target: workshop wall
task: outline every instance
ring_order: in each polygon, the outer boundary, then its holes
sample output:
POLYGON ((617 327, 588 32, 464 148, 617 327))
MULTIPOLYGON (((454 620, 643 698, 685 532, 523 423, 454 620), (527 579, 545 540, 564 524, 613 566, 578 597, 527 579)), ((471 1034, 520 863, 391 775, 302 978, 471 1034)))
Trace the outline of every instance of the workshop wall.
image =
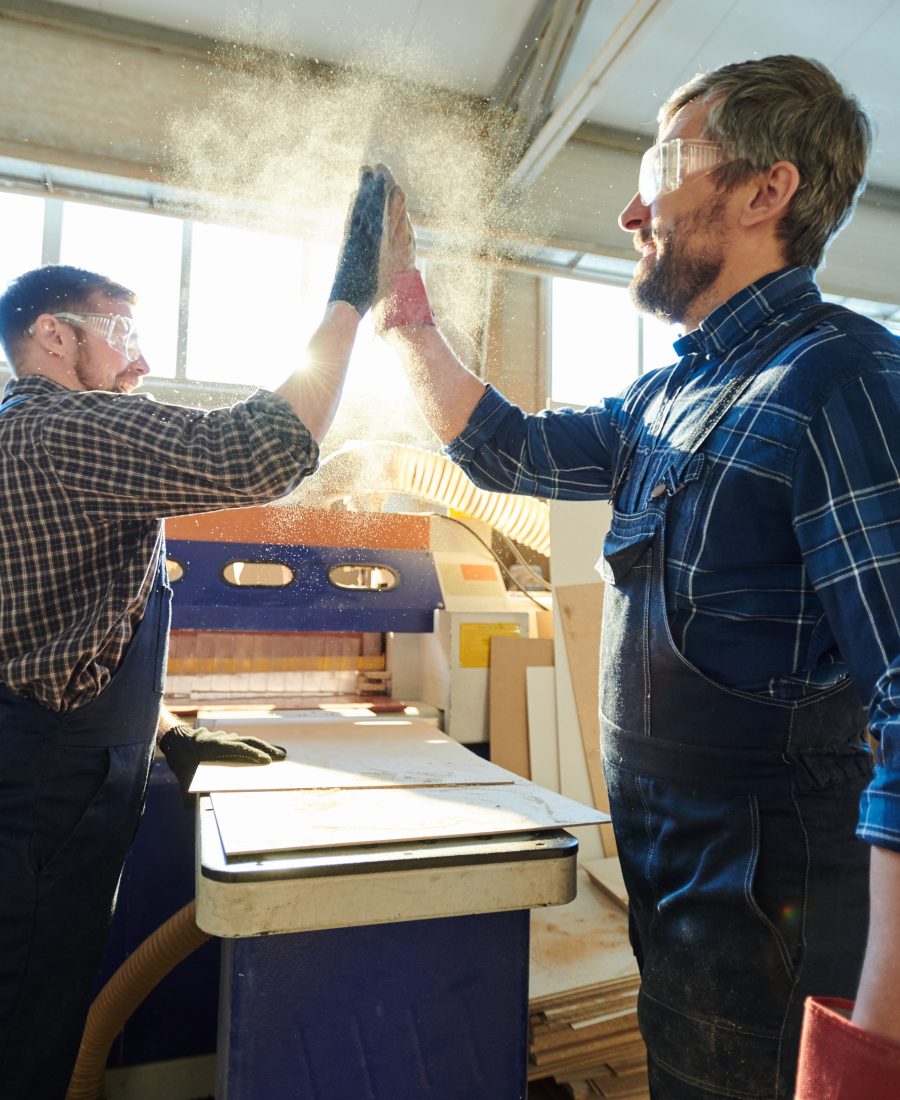
MULTIPOLYGON (((177 33, 105 22, 97 12, 75 21, 52 4, 0 7, 0 98, 6 107, 0 116, 0 156, 109 174, 165 187, 173 178, 170 122, 175 117, 206 110, 221 97, 238 69, 245 74, 254 61, 244 52, 232 60, 212 43, 177 33)), ((629 237, 618 229, 616 217, 634 189, 641 147, 621 135, 615 140, 571 140, 529 191, 512 205, 503 225, 506 234, 546 245, 627 259, 634 258, 629 237)), ((547 363, 543 281, 536 274, 506 269, 491 278, 482 322, 459 334, 458 351, 469 364, 486 363, 486 376, 527 409, 541 408, 545 400, 547 363)), ((900 229, 900 198, 881 190, 861 202, 854 220, 831 249, 820 281, 827 292, 876 300, 895 300, 900 282, 900 254, 893 244, 900 229)), ((270 92, 264 66, 257 73, 262 103, 270 92)))

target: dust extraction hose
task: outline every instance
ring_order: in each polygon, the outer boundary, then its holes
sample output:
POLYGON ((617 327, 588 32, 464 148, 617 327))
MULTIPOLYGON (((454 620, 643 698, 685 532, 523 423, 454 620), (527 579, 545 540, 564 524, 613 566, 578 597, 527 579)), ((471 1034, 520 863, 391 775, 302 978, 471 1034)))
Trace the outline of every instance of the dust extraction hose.
POLYGON ((547 503, 531 498, 483 490, 476 487, 454 463, 442 455, 411 446, 384 442, 347 444, 324 461, 315 477, 304 483, 303 497, 337 499, 360 493, 394 492, 447 507, 488 524, 517 542, 545 555, 550 551, 549 512, 547 503))
POLYGON ((93 1002, 87 1019, 77 1060, 65 1100, 97 1100, 101 1095, 110 1048, 129 1016, 161 979, 179 963, 211 937, 198 928, 195 919, 195 904, 193 900, 165 922, 143 942, 115 972, 93 1002))

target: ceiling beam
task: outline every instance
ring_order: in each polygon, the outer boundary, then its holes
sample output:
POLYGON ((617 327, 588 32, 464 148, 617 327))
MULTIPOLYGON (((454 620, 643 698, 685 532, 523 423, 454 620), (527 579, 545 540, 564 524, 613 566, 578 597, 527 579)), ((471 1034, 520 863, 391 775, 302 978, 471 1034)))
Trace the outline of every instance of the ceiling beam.
POLYGON ((603 90, 603 83, 610 72, 632 45, 638 33, 644 31, 661 13, 672 0, 632 0, 630 7, 588 66, 549 117, 508 177, 503 188, 503 194, 507 196, 527 188, 534 182, 587 117, 603 90))
POLYGON ((503 152, 511 164, 518 161, 530 141, 549 115, 552 101, 591 0, 539 0, 505 70, 504 75, 491 97, 491 103, 503 113, 503 152))

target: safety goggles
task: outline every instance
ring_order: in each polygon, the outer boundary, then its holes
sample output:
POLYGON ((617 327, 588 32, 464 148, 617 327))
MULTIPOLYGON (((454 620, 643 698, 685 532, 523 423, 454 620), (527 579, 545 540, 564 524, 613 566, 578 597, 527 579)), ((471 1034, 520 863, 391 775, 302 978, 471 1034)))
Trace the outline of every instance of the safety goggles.
POLYGON ((723 163, 721 148, 717 143, 703 140, 683 139, 674 139, 653 145, 642 157, 639 176, 639 192, 642 203, 648 207, 660 195, 680 188, 688 177, 699 173, 706 175, 723 163))
MULTIPOLYGON (((65 321, 89 331, 103 339, 112 349, 121 354, 130 362, 134 362, 141 358, 138 335, 134 319, 120 314, 92 314, 69 312, 58 312, 51 315, 56 318, 65 321)), ((34 325, 29 328, 29 335, 33 335, 34 325)))

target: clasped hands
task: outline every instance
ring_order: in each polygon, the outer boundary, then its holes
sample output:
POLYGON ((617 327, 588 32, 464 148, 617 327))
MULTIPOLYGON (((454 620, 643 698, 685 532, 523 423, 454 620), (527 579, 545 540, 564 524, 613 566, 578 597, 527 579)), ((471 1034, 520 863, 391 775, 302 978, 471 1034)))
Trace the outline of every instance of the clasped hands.
POLYGON ((371 307, 377 331, 383 332, 391 328, 409 325, 434 325, 434 320, 421 277, 416 268, 415 237, 408 214, 405 195, 385 165, 377 164, 374 168, 364 165, 360 170, 358 187, 351 199, 333 285, 328 302, 341 301, 349 303, 362 317, 371 307))

